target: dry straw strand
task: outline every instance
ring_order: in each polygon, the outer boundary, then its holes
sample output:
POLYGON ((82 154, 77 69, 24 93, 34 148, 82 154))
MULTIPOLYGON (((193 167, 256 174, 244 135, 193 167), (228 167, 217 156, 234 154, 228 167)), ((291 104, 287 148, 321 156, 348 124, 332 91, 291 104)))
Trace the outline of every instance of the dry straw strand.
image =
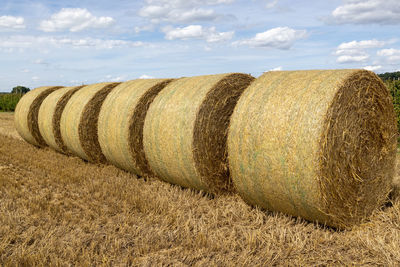
POLYGON ((65 87, 61 89, 55 91, 50 94, 43 102, 39 110, 38 120, 39 124, 39 129, 42 136, 47 145, 52 148, 62 153, 68 153, 67 148, 64 143, 61 137, 60 126, 60 121, 62 113, 68 101, 72 96, 75 93, 84 86, 75 86, 73 87, 65 87))
POLYGON ((265 73, 252 84, 241 97, 232 116, 228 141, 229 166, 233 182, 240 195, 249 203, 260 206, 268 210, 279 211, 340 228, 350 227, 363 221, 378 207, 383 204, 389 192, 393 175, 396 150, 396 126, 394 109, 387 89, 382 82, 374 73, 363 70, 317 70, 313 71, 290 71, 265 73))
POLYGON ((245 74, 234 73, 184 78, 169 83, 156 97, 148 110, 144 125, 143 139, 145 154, 151 169, 158 177, 165 181, 182 186, 215 193, 231 189, 227 165, 226 144, 227 131, 230 117, 237 100, 245 88, 252 82, 254 78, 245 74))
POLYGON ((149 106, 158 93, 172 80, 170 79, 140 79, 126 82, 116 86, 107 97, 104 102, 99 115, 98 128, 98 137, 102 152, 108 161, 122 169, 129 171, 141 176, 153 176, 148 166, 143 147, 143 127, 146 114, 149 106))
POLYGON ((61 137, 69 151, 78 156, 88 161, 102 163, 107 161, 102 153, 98 140, 97 128, 98 122, 98 116, 100 112, 101 106, 105 98, 118 83, 100 83, 85 86, 74 94, 67 103, 61 116, 60 125, 61 137))
POLYGON ((22 97, 16 106, 14 118, 15 126, 18 132, 24 140, 33 145, 41 147, 47 145, 40 133, 39 128, 38 121, 38 117, 39 109, 42 103, 47 96, 54 91, 63 87, 59 86, 48 86, 37 88, 29 92, 22 97))

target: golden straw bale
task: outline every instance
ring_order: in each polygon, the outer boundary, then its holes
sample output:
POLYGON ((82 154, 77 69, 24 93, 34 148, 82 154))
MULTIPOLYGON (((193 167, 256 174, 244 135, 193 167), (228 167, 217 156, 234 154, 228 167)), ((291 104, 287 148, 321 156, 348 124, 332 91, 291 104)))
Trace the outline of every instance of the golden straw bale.
POLYGON ((98 117, 103 101, 113 88, 120 83, 100 83, 85 86, 75 93, 68 101, 61 116, 60 127, 61 137, 65 145, 70 152, 88 161, 95 162, 104 163, 106 160, 102 152, 98 142, 97 127, 98 117))
POLYGON ((67 153, 67 148, 62 140, 61 136, 60 127, 60 121, 62 113, 68 101, 76 91, 84 86, 75 86, 73 87, 66 87, 55 91, 50 94, 43 102, 39 110, 38 120, 40 132, 44 140, 48 146, 58 151, 63 153, 67 153))
POLYGON ((33 145, 41 147, 42 146, 46 146, 46 143, 40 133, 38 123, 38 115, 39 109, 42 103, 47 96, 54 91, 62 87, 60 86, 48 86, 46 87, 40 87, 28 92, 21 98, 16 107, 14 117, 15 126, 18 132, 24 140, 33 145))
POLYGON ((361 222, 386 200, 391 187, 395 163, 397 130, 394 110, 390 94, 380 79, 374 73, 363 70, 315 70, 311 71, 283 71, 266 73, 259 78, 243 93, 233 113, 229 130, 228 144, 229 166, 232 179, 235 187, 241 196, 249 203, 257 205, 269 210, 282 212, 335 227, 346 228, 361 222))
POLYGON ((226 144, 227 130, 231 114, 238 98, 246 87, 255 79, 249 75, 235 73, 193 77, 179 79, 168 84, 156 97, 148 110, 144 125, 143 139, 145 154, 151 170, 160 178, 165 181, 182 186, 210 192, 219 192, 231 189, 227 165, 226 144))
POLYGON ((100 111, 98 123, 98 133, 99 143, 102 151, 107 160, 113 164, 123 169, 142 176, 152 176, 145 157, 143 147, 143 127, 146 114, 149 106, 156 96, 171 80, 163 79, 140 79, 126 82, 115 87, 105 100, 100 111))

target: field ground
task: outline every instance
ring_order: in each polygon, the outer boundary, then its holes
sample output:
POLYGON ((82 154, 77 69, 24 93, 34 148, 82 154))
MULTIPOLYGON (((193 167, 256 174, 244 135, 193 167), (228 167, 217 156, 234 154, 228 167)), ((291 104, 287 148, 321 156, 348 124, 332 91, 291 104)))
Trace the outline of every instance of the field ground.
POLYGON ((268 213, 248 206, 236 195, 217 196, 213 198, 153 179, 145 181, 112 166, 88 164, 78 158, 65 156, 48 149, 38 149, 20 140, 15 133, 11 113, 0 113, 0 265, 20 265, 24 266, 41 265, 49 266, 58 265, 114 266, 129 265, 141 266, 168 265, 180 266, 191 265, 214 266, 251 265, 382 265, 395 266, 400 264, 400 200, 394 200, 392 205, 375 212, 370 221, 349 231, 336 231, 277 213, 268 213))

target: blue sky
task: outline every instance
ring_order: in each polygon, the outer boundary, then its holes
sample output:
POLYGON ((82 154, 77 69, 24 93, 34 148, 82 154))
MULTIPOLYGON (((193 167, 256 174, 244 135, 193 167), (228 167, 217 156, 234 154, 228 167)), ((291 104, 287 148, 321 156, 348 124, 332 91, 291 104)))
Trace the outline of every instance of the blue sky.
POLYGON ((62 85, 66 86, 107 81, 122 81, 140 78, 166 78, 232 72, 245 72, 257 77, 265 71, 278 70, 349 68, 366 68, 378 73, 400 70, 400 0, 298 0, 131 0, 98 1, 82 0, 61 1, 0 0, 0 91, 9 92, 13 86, 21 85, 33 88, 46 85, 62 85))

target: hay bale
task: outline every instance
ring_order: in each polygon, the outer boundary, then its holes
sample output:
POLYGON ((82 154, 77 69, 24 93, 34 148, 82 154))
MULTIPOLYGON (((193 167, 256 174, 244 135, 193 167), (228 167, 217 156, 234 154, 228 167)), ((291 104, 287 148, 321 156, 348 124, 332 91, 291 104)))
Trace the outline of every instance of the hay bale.
POLYGON ((72 96, 66 105, 62 114, 60 122, 60 127, 61 137, 68 150, 80 157, 91 162, 102 163, 107 162, 102 152, 98 140, 97 128, 98 116, 100 112, 101 106, 105 98, 118 83, 100 83, 98 84, 94 84, 83 87, 72 96))
POLYGON ((373 210, 383 204, 389 193, 393 176, 396 152, 396 122, 391 97, 381 80, 372 72, 361 70, 317 70, 313 71, 294 71, 270 72, 263 75, 248 88, 238 102, 231 119, 228 142, 229 165, 232 179, 236 189, 247 202, 274 211, 279 211, 340 228, 345 228, 361 222, 371 214, 373 210))
POLYGON ((226 158, 226 137, 230 116, 237 101, 242 92, 254 80, 251 76, 243 74, 221 74, 178 79, 170 83, 159 93, 150 106, 145 121, 143 133, 143 138, 145 154, 151 169, 162 180, 185 187, 193 188, 210 192, 218 192, 231 189, 231 184, 229 180, 226 158))
POLYGON ((55 91, 50 94, 43 102, 39 110, 38 119, 39 125, 39 129, 42 136, 47 145, 56 150, 62 153, 67 154, 67 148, 64 143, 61 137, 60 126, 60 121, 62 113, 68 101, 72 96, 75 93, 84 86, 76 86, 72 87, 66 87, 55 91))
POLYGON ((54 91, 63 87, 59 86, 49 86, 45 87, 40 87, 28 92, 21 98, 16 107, 14 117, 15 126, 18 132, 24 140, 33 145, 41 147, 46 146, 46 143, 40 133, 38 123, 38 117, 39 109, 42 103, 47 96, 54 91))
POLYGON ((149 168, 144 154, 143 145, 143 126, 147 111, 149 106, 156 96, 171 80, 161 79, 140 79, 126 82, 119 85, 109 94, 104 102, 99 115, 98 128, 98 133, 99 143, 102 151, 107 160, 113 164, 123 169, 134 173, 141 176, 153 176, 149 168))

